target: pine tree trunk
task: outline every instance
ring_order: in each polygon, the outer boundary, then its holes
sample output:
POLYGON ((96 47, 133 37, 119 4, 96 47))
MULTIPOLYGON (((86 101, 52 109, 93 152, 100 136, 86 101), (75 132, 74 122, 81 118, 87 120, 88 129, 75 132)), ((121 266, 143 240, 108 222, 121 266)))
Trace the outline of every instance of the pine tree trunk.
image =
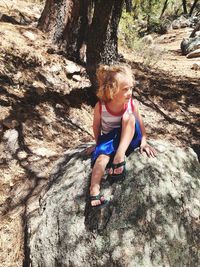
POLYGON ((66 25, 71 16, 70 12, 73 5, 72 0, 46 0, 45 6, 38 23, 38 28, 45 32, 48 32, 50 37, 54 43, 58 43, 58 42, 62 37, 63 32, 66 25))
POLYGON ((151 19, 152 5, 152 0, 149 0, 148 3, 148 7, 147 22, 147 31, 150 31, 151 29, 151 19))
POLYGON ((187 14, 187 5, 186 0, 182 0, 183 10, 184 14, 187 14))
POLYGON ((165 0, 162 11, 160 17, 160 19, 163 17, 164 13, 167 8, 168 4, 168 0, 165 0))
POLYGON ((196 7, 196 3, 197 4, 199 0, 194 0, 194 2, 190 10, 189 15, 191 16, 193 12, 195 7, 196 7))
POLYGON ((118 58, 118 41, 117 32, 120 19, 124 2, 124 0, 102 0, 100 1, 96 1, 95 5, 93 18, 88 35, 87 50, 87 71, 93 86, 96 87, 96 77, 95 73, 98 65, 103 64, 110 64, 116 62, 118 58))
POLYGON ((88 7, 92 0, 47 0, 45 6, 45 7, 39 20, 38 26, 43 32, 48 32, 50 37, 54 43, 59 45, 59 47, 63 49, 68 58, 79 61, 79 51, 84 41, 85 41, 88 28, 88 7))
MULTIPOLYGON (((38 27, 42 30, 49 33, 49 35, 54 43, 64 50, 67 57, 75 61, 80 61, 80 50, 83 44, 86 44, 87 48, 87 71, 93 85, 95 85, 96 76, 94 75, 99 64, 109 64, 118 60, 118 44, 117 31, 123 7, 125 0, 67 0, 46 0, 45 7, 39 20, 38 27)), ((130 4, 130 0, 125 1, 130 4)))

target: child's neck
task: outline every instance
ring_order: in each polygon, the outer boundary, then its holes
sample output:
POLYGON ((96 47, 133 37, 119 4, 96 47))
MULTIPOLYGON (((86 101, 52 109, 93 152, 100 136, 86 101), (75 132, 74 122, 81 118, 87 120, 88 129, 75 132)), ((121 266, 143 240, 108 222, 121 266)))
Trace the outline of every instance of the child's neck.
POLYGON ((111 101, 107 103, 107 104, 109 108, 110 109, 115 112, 120 112, 124 110, 126 105, 125 103, 121 103, 114 100, 111 100, 111 101))

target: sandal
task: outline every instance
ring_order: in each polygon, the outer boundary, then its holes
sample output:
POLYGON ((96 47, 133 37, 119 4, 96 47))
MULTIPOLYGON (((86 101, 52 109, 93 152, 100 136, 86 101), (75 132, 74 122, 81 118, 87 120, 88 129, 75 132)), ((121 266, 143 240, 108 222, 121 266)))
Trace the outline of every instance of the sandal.
POLYGON ((108 205, 109 201, 104 199, 105 200, 101 200, 101 198, 104 196, 99 194, 95 196, 89 196, 90 205, 91 207, 96 209, 97 208, 101 209, 102 208, 103 208, 108 205), (100 200, 100 204, 92 206, 94 205, 91 205, 91 201, 92 201, 95 200, 100 200))
POLYGON ((113 172, 112 174, 108 174, 107 178, 111 185, 112 184, 115 182, 121 182, 125 179, 126 175, 126 162, 124 161, 116 164, 112 163, 110 168, 111 168, 113 172), (123 168, 122 172, 117 174, 118 173, 113 173, 115 172, 113 171, 121 167, 123 166, 123 168))

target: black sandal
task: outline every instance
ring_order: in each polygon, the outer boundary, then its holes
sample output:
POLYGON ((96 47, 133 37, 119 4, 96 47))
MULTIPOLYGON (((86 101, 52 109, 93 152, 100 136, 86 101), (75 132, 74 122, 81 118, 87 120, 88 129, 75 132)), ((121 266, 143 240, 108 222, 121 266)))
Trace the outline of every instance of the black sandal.
POLYGON ((112 174, 108 174, 107 178, 110 184, 113 184, 115 182, 120 182, 124 181, 124 180, 126 176, 126 162, 124 161, 116 164, 112 163, 110 168, 111 168, 113 172, 112 174), (118 174, 114 173, 114 170, 118 169, 119 167, 123 167, 123 168, 122 172, 118 174))
POLYGON ((105 196, 99 194, 95 196, 89 196, 90 205, 91 207, 96 209, 99 208, 99 209, 103 208, 108 205, 109 201, 104 199, 105 200, 101 200, 101 198, 105 196), (99 200, 100 202, 100 204, 92 206, 94 205, 91 205, 91 201, 92 201, 94 200, 99 200))

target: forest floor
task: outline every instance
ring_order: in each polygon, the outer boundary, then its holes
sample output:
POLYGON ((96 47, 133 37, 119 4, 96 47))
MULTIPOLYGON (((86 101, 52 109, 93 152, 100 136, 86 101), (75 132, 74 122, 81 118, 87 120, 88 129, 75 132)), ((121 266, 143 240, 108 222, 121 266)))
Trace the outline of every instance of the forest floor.
MULTIPOLYGON (((61 55, 54 53, 55 49, 46 36, 35 27, 41 11, 42 7, 38 5, 19 1, 0 2, 0 12, 9 16, 25 18, 27 25, 19 25, 0 21, 0 136, 1 140, 0 147, 0 167, 1 171, 0 184, 0 265, 5 267, 22 266, 24 254, 24 228, 26 224, 26 212, 31 199, 38 196, 49 180, 50 174, 60 157, 64 154, 66 150, 92 141, 92 113, 94 102, 91 98, 91 92, 90 83, 82 66, 76 66, 77 70, 75 74, 70 74, 66 67, 75 67, 61 55)), ((127 60, 132 68, 136 78, 137 86, 133 93, 140 103, 149 139, 166 139, 178 146, 190 146, 199 154, 199 112, 200 70, 196 71, 191 69, 193 62, 200 62, 200 58, 189 59, 181 55, 180 44, 182 38, 188 37, 192 29, 186 28, 170 32, 161 36, 154 36, 155 44, 153 50, 145 46, 142 51, 131 51, 121 47, 121 52, 127 60)))

